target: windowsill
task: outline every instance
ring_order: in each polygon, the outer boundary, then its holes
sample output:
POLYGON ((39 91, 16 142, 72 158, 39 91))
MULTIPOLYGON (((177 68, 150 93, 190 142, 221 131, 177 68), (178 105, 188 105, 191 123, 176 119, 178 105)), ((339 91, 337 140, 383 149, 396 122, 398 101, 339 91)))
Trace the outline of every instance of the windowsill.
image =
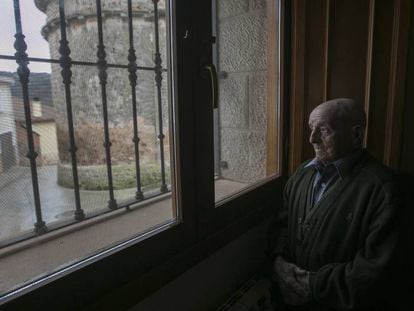
POLYGON ((231 194, 234 194, 245 188, 250 185, 247 184, 229 180, 223 179, 218 179, 216 180, 215 181, 215 202, 218 202, 231 194))
POLYGON ((44 276, 79 260, 87 257, 125 240, 136 236, 169 220, 173 219, 173 212, 171 202, 171 195, 163 200, 129 211, 124 209, 73 225, 5 248, 0 251, 0 266, 2 267, 0 285, 0 292, 4 294, 40 276, 44 276))
MULTIPOLYGON (((0 250, 0 264, 1 270, 0 293, 4 294, 11 291, 40 277, 59 270, 69 265, 128 239, 136 236, 173 219, 173 209, 170 195, 165 195, 143 203, 140 207, 129 210, 123 209, 72 225, 4 248, 0 250)), ((246 184, 220 179, 216 181, 216 201, 225 197, 246 187, 246 184)))

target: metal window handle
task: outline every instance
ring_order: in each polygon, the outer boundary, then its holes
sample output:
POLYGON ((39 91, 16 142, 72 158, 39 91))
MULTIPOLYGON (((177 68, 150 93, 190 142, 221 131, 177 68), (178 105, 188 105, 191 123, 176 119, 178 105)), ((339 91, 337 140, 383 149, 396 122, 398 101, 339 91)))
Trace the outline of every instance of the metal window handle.
POLYGON ((215 67, 214 64, 208 64, 210 65, 206 65, 205 68, 209 73, 211 82, 212 98, 212 103, 213 109, 218 108, 218 85, 217 72, 215 67))

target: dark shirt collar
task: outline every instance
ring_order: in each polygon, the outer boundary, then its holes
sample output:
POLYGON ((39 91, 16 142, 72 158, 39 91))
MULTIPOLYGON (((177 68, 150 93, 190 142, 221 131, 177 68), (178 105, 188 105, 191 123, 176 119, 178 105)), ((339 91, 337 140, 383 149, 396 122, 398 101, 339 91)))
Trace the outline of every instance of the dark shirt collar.
POLYGON ((341 179, 348 175, 351 171, 353 167, 362 154, 363 152, 362 150, 358 150, 345 157, 339 159, 327 165, 325 165, 320 161, 316 158, 315 158, 305 165, 305 168, 312 166, 317 171, 321 174, 323 174, 324 170, 332 165, 334 166, 337 172, 341 179))

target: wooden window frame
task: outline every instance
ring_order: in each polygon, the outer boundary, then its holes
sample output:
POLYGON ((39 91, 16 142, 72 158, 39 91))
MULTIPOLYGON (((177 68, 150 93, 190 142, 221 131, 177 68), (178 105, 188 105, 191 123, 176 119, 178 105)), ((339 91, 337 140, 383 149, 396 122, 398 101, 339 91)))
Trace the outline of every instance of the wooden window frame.
MULTIPOLYGON (((179 127, 178 132, 180 161, 179 166, 181 181, 182 221, 178 224, 122 249, 79 266, 75 269, 69 268, 67 273, 33 287, 30 291, 22 293, 2 306, 2 310, 11 310, 33 306, 51 308, 64 306, 70 309, 106 307, 127 308, 132 306, 203 259, 248 230, 271 216, 281 202, 282 190, 286 178, 287 168, 287 150, 288 142, 285 138, 289 124, 289 75, 289 38, 290 8, 289 1, 281 0, 281 26, 280 85, 279 137, 283 137, 283 141, 279 141, 279 159, 274 149, 270 151, 280 168, 280 175, 265 182, 227 202, 219 208, 214 208, 214 194, 213 125, 213 113, 208 101, 210 95, 209 82, 200 75, 200 69, 207 62, 211 62, 211 54, 206 53, 206 46, 211 45, 211 15, 205 12, 211 12, 211 2, 207 1, 195 4, 191 0, 175 1, 175 12, 177 47, 177 94, 179 127)), ((268 130, 275 130, 275 124, 271 124, 268 130)), ((269 20, 271 24, 277 22, 274 18, 269 20)), ((269 92, 274 92, 273 86, 269 92)))

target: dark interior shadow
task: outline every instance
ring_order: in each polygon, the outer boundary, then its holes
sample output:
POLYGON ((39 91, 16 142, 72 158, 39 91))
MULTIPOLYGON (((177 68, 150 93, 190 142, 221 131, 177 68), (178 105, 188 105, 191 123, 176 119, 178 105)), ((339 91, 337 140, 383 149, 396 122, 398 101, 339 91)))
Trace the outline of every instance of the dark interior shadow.
POLYGON ((399 250, 397 259, 396 270, 390 279, 391 284, 389 284, 394 291, 390 294, 395 306, 401 311, 408 311, 414 310, 414 210, 413 206, 414 198, 414 174, 399 174, 399 183, 401 194, 402 205, 401 216, 401 227, 399 243, 399 250))

